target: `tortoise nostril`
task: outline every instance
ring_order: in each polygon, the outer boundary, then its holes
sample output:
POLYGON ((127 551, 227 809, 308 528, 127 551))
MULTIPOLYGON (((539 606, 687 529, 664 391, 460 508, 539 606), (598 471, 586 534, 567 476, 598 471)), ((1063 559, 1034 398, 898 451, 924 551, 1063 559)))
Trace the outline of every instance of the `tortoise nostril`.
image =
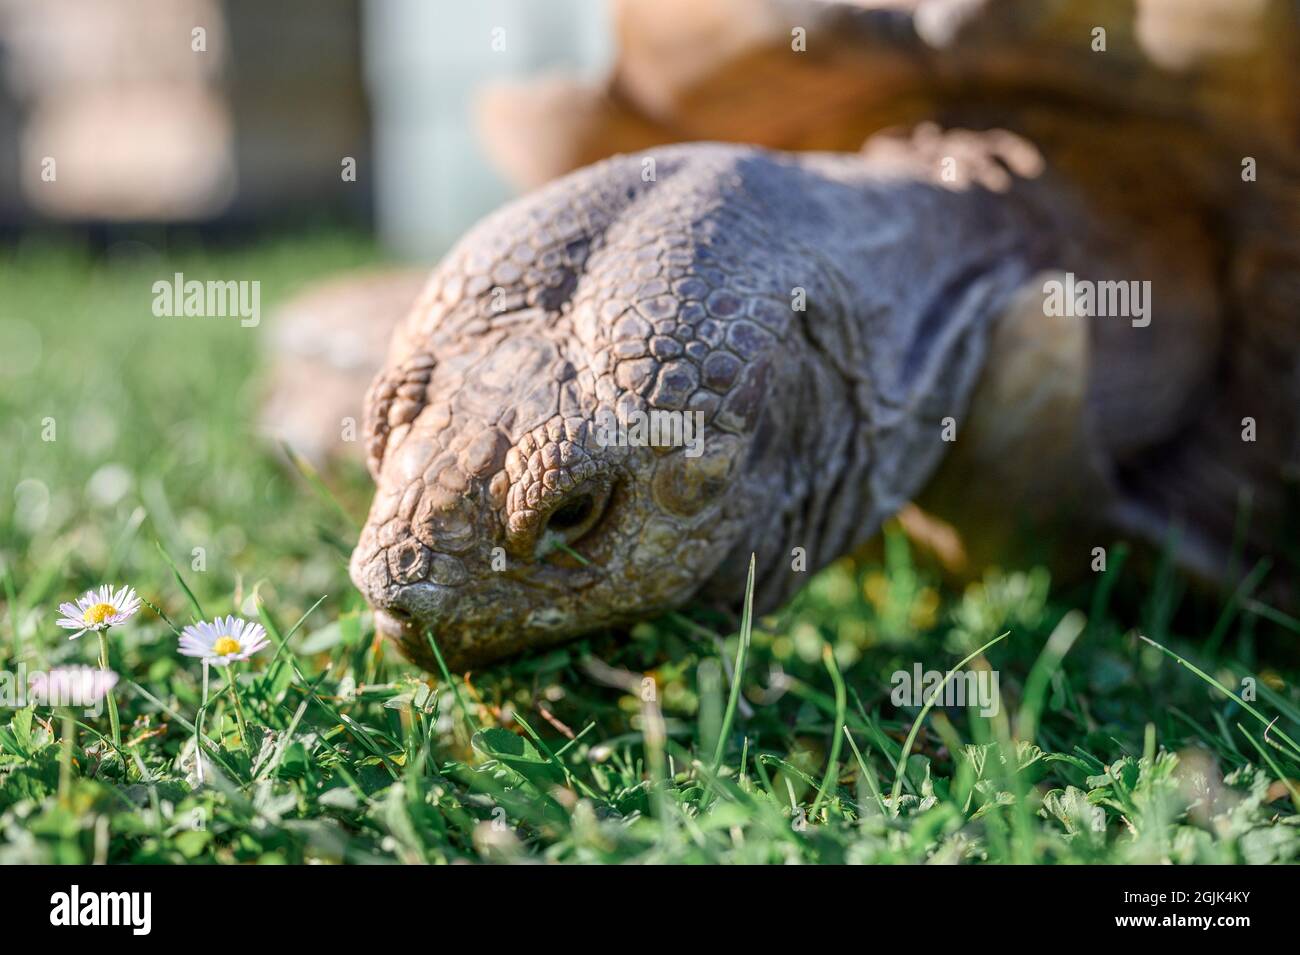
POLYGON ((593 497, 589 494, 584 494, 566 503, 552 513, 547 523, 548 528, 563 532, 570 530, 584 524, 591 515, 595 505, 593 497))

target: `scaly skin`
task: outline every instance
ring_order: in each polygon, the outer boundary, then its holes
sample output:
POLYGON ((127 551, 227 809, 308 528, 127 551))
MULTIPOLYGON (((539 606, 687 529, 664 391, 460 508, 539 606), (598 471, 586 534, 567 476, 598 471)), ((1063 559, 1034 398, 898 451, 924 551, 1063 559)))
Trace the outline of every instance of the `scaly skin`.
POLYGON ((378 492, 351 562, 352 578, 376 609, 377 624, 418 665, 435 668, 425 634, 432 632, 452 669, 463 669, 598 628, 621 625, 700 597, 736 602, 751 551, 758 556, 758 609, 776 606, 807 578, 792 571, 792 549, 802 548, 810 572, 862 543, 924 483, 943 454, 942 418, 960 418, 983 361, 990 324, 1018 287, 1056 254, 1060 243, 1043 223, 1071 219, 1060 188, 1011 176, 1009 169, 1033 165, 1032 149, 1002 133, 942 144, 939 156, 966 145, 962 182, 946 187, 932 180, 927 157, 773 153, 750 147, 701 144, 656 150, 652 182, 642 156, 617 157, 571 175, 489 216, 447 255, 394 340, 387 363, 368 396, 368 455, 378 492), (695 411, 703 413, 703 453, 692 458, 684 447, 605 447, 594 426, 602 412, 695 411), (798 288, 806 292, 806 311, 792 307, 798 288))

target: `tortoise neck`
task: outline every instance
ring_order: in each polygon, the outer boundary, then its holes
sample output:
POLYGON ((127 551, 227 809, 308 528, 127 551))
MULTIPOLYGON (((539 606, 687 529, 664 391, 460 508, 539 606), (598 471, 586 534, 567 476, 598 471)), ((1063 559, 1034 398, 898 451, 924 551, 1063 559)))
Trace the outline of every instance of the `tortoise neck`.
POLYGON ((925 485, 955 440, 986 359, 990 330, 1012 297, 1037 270, 1049 243, 1021 197, 979 189, 951 190, 924 181, 876 178, 862 162, 851 162, 840 181, 852 186, 831 203, 833 228, 818 235, 787 236, 801 244, 811 264, 807 309, 799 318, 801 361, 790 364, 799 380, 822 383, 816 387, 786 386, 795 396, 783 430, 798 451, 770 464, 786 487, 783 512, 760 516, 745 552, 757 551, 766 606, 776 606, 805 582, 807 576, 789 573, 793 555, 804 552, 810 572, 865 543, 925 485))

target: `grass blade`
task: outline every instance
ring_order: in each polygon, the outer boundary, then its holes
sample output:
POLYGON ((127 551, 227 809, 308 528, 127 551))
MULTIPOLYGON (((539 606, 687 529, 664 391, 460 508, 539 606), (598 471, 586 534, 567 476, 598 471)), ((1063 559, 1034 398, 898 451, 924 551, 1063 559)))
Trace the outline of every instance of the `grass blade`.
POLYGON ((747 580, 744 606, 740 628, 739 641, 733 674, 732 684, 713 758, 710 764, 710 772, 716 776, 721 764, 739 700, 744 674, 745 664, 752 632, 752 608, 755 579, 756 556, 751 554, 747 580))
MULTIPOLYGON (((1144 635, 1139 634, 1140 639, 1157 648, 1205 681, 1238 703, 1247 712, 1267 728, 1272 727, 1275 721, 1270 720, 1239 696, 1210 675, 1176 653, 1144 635)), ((1294 759, 1300 760, 1300 745, 1279 729, 1273 728, 1271 732, 1285 741, 1291 748, 1290 756, 1294 759)))
POLYGON ((184 579, 176 565, 159 540, 155 540, 156 548, 170 568, 176 581, 187 597, 195 614, 195 621, 206 620, 207 616, 204 612, 197 598, 184 579))
POLYGON ((808 815, 815 818, 824 797, 838 776, 839 758, 842 744, 841 731, 845 729, 846 694, 844 682, 834 658, 830 645, 823 645, 823 661, 831 677, 835 690, 836 711, 832 745, 827 770, 808 815))
POLYGON ((942 694, 943 690, 954 675, 969 662, 1008 636, 1011 631, 1006 631, 999 636, 972 652, 946 673, 944 678, 929 699, 923 706, 912 725, 897 762, 895 780, 891 791, 890 806, 893 815, 898 815, 898 800, 901 793, 907 760, 922 722, 942 694))

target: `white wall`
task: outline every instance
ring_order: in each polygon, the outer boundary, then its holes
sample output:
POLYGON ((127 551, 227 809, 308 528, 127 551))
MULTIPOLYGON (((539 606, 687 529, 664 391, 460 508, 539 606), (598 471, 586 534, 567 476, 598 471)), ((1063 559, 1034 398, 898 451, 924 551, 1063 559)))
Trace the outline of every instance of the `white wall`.
POLYGON ((484 82, 499 78, 518 77, 560 68, 588 75, 603 73, 612 55, 612 40, 605 0, 366 0, 363 9, 364 49, 375 136, 374 147, 376 220, 381 239, 397 253, 416 260, 433 261, 467 228, 510 196, 510 190, 489 165, 474 135, 472 94, 484 82))

